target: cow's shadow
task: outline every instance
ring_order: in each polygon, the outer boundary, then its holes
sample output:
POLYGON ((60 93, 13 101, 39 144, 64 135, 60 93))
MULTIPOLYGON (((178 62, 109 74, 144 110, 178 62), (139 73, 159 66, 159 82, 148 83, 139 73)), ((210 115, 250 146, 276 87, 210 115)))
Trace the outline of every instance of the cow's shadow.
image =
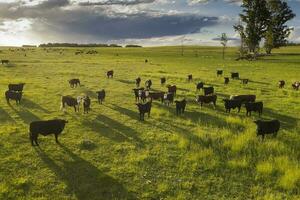
POLYGON ((4 122, 2 123, 6 122, 11 123, 15 123, 15 120, 8 114, 10 113, 7 113, 4 109, 0 108, 0 122, 4 122))
POLYGON ((61 144, 57 144, 61 147, 63 156, 58 160, 53 159, 46 154, 42 149, 36 147, 36 151, 41 160, 46 164, 48 168, 52 170, 59 179, 64 182, 67 186, 66 192, 71 196, 75 195, 77 199, 81 200, 90 199, 88 200, 99 199, 137 199, 133 193, 128 192, 126 188, 116 179, 102 172, 96 167, 94 165, 75 154, 69 149, 61 144))
POLYGON ((287 129, 291 129, 296 127, 299 120, 300 119, 295 118, 291 116, 280 114, 279 111, 275 111, 272 109, 268 108, 264 108, 262 116, 262 119, 266 119, 268 120, 272 119, 276 119, 280 121, 282 128, 287 129))
POLYGON ((28 108, 28 109, 39 110, 43 112, 48 114, 50 113, 49 110, 48 110, 44 108, 38 104, 37 104, 30 100, 26 98, 23 98, 21 104, 21 106, 28 108))
POLYGON ((9 103, 10 108, 14 111, 25 124, 29 124, 34 121, 38 121, 41 120, 39 117, 25 108, 21 107, 21 106, 16 109, 15 107, 10 104, 9 103))

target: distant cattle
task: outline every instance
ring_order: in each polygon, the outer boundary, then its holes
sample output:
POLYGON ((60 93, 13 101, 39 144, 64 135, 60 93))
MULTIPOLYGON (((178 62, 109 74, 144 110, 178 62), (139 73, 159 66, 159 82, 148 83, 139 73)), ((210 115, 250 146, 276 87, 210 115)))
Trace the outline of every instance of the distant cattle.
POLYGON ((115 71, 111 70, 107 72, 107 78, 113 78, 114 74, 114 72, 115 71))
POLYGON ((147 96, 147 97, 151 99, 151 101, 154 100, 160 100, 163 104, 164 96, 164 92, 149 92, 147 96))
POLYGON ((137 88, 133 89, 135 96, 136 101, 139 101, 140 99, 140 91, 144 91, 144 90, 143 86, 142 88, 137 88))
POLYGON ((174 93, 165 93, 164 96, 164 103, 168 106, 170 105, 168 104, 173 104, 174 100, 174 93))
POLYGON ((168 90, 169 93, 173 93, 176 94, 177 90, 177 86, 175 85, 169 85, 167 86, 168 90))
POLYGON ((80 80, 78 79, 72 79, 70 80, 69 81, 70 87, 73 88, 78 86, 79 85, 80 87, 80 80))
POLYGON ((189 75, 188 76, 188 81, 192 81, 193 79, 193 75, 191 74, 189 75))
POLYGON ((10 100, 15 100, 16 102, 16 104, 20 104, 21 98, 22 100, 22 94, 24 93, 20 92, 17 92, 8 90, 8 91, 5 92, 5 94, 6 100, 8 104, 10 103, 9 100, 12 99, 10 100))
POLYGON ((222 76, 223 74, 223 70, 217 70, 217 76, 222 76))
POLYGON ((11 91, 22 92, 24 87, 25 83, 22 83, 18 84, 9 84, 8 87, 9 91, 11 91))
POLYGON ((245 103, 246 113, 247 116, 251 116, 251 112, 258 112, 260 117, 263 111, 263 102, 256 102, 252 103, 248 102, 250 103, 245 103))
POLYGON ((236 72, 232 72, 231 74, 231 78, 234 79, 239 79, 239 73, 236 72))
POLYGON ((241 79, 241 83, 245 85, 248 84, 249 80, 250 79, 241 79))
POLYGON ((300 84, 300 82, 298 80, 296 83, 295 81, 292 85, 293 89, 295 90, 299 90, 300 84))
POLYGON ((282 87, 283 89, 285 85, 285 81, 284 80, 280 80, 278 83, 278 87, 282 89, 282 87))
POLYGON ((58 143, 58 137, 64 129, 66 123, 68 123, 69 122, 65 120, 55 119, 57 120, 39 121, 31 122, 30 124, 29 131, 29 135, 32 146, 34 145, 34 142, 37 146, 39 145, 37 140, 39 135, 40 134, 44 136, 45 136, 49 135, 54 133, 56 142, 58 143))
POLYGON ((146 58, 144 62, 147 63, 148 63, 148 60, 146 58))
POLYGON ((253 122, 257 125, 257 136, 262 136, 262 139, 264 139, 266 134, 274 134, 272 135, 276 136, 280 128, 280 121, 276 120, 266 121, 258 120, 253 122))
POLYGON ((185 111, 186 106, 187 102, 184 98, 182 101, 175 101, 176 107, 176 115, 179 115, 184 113, 185 111))
POLYGON ((84 113, 88 113, 90 110, 91 101, 89 97, 88 96, 84 96, 86 97, 83 97, 83 105, 84 113))
POLYGON ((205 97, 206 96, 214 94, 214 87, 204 87, 203 89, 205 97))
POLYGON ((231 96, 230 99, 234 100, 238 100, 242 102, 242 103, 255 102, 256 98, 256 96, 254 95, 233 95, 235 96, 231 96))
POLYGON ((150 102, 144 103, 146 104, 142 104, 140 103, 136 104, 138 108, 139 112, 140 120, 143 121, 144 121, 144 116, 147 112, 148 113, 148 117, 150 117, 151 108, 152 104, 151 100, 150 102))
POLYGON ((242 106, 242 102, 239 100, 223 99, 226 112, 229 112, 230 114, 231 109, 235 109, 238 108, 238 111, 239 113, 242 106))
POLYGON ((65 107, 66 105, 70 107, 74 107, 75 112, 79 112, 79 108, 81 100, 81 97, 77 97, 77 99, 70 96, 63 96, 61 102, 61 109, 65 109, 65 107))
POLYGON ((214 107, 216 107, 217 97, 217 95, 208 96, 200 95, 196 98, 196 100, 199 104, 200 102, 201 108, 205 102, 205 104, 213 103, 214 107))
POLYGON ((136 87, 140 87, 141 79, 139 76, 137 79, 136 77, 136 87))
POLYGON ((152 79, 151 81, 150 79, 145 82, 146 89, 151 89, 152 83, 152 79))
POLYGON ((97 93, 98 103, 101 104, 102 104, 105 99, 106 95, 106 93, 104 89, 100 90, 102 91, 95 92, 97 93))
POLYGON ((197 82, 196 89, 198 92, 201 88, 202 90, 204 86, 204 83, 203 82, 199 82, 198 84, 197 82))
POLYGON ((229 84, 230 81, 228 77, 224 77, 224 83, 225 85, 229 84))
POLYGON ((163 77, 160 79, 161 85, 164 85, 166 83, 166 79, 167 78, 163 77))
POLYGON ((1 60, 2 65, 5 64, 9 64, 9 60, 1 60))

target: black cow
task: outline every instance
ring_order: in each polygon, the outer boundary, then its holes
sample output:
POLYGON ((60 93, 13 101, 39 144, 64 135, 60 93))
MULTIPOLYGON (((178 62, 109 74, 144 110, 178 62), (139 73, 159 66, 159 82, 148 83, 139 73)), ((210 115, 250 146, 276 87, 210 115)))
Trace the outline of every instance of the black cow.
POLYGON ((222 76, 223 74, 223 70, 217 70, 217 76, 222 76))
POLYGON ((5 64, 9 64, 9 60, 1 60, 2 65, 5 64))
POLYGON ((114 74, 114 72, 115 71, 111 70, 107 72, 107 78, 113 78, 114 74))
POLYGON ((148 63, 148 61, 149 60, 145 59, 145 63, 148 63))
POLYGON ((79 107, 81 99, 81 97, 79 97, 76 99, 70 96, 62 96, 61 105, 61 109, 65 109, 65 105, 72 107, 74 107, 75 112, 79 112, 79 107))
POLYGON ((182 101, 175 101, 176 105, 176 115, 183 114, 184 114, 184 113, 186 106, 187 102, 184 98, 182 101))
POLYGON ((136 77, 136 87, 140 87, 141 79, 139 76, 137 79, 136 77))
POLYGON ((300 84, 300 82, 298 80, 296 83, 295 81, 292 85, 293 89, 295 90, 299 90, 300 84))
POLYGON ((142 104, 140 103, 136 104, 138 108, 139 112, 140 120, 143 121, 144 121, 144 117, 145 113, 148 113, 148 117, 150 117, 151 108, 152 104, 151 100, 150 102, 144 103, 146 104, 142 104))
POLYGON ((149 91, 147 90, 139 90, 138 92, 139 100, 142 100, 140 101, 145 102, 148 95, 149 95, 149 91))
POLYGON ((173 86, 169 85, 167 86, 168 90, 169 93, 173 93, 176 94, 177 89, 176 85, 171 85, 173 86))
POLYGON ((34 141, 37 146, 39 145, 37 140, 39 135, 40 134, 44 136, 51 135, 49 134, 54 134, 56 142, 58 143, 58 137, 64 129, 66 123, 68 123, 69 122, 65 120, 55 119, 57 120, 39 121, 31 122, 30 124, 29 131, 29 135, 32 146, 34 145, 34 141))
POLYGON ((247 111, 246 114, 247 116, 251 116, 251 112, 253 111, 254 112, 258 112, 260 117, 263 111, 263 102, 256 102, 254 103, 245 103, 246 111, 247 111))
POLYGON ((151 99, 151 101, 154 100, 160 100, 163 104, 164 96, 164 92, 149 92, 147 95, 147 97, 151 99))
POLYGON ((164 96, 164 103, 168 106, 170 105, 168 104, 173 104, 174 100, 174 93, 165 93, 164 96))
POLYGON ((196 98, 196 100, 199 104, 200 102, 200 104, 202 108, 204 102, 206 104, 213 103, 214 107, 216 107, 217 95, 208 96, 200 95, 196 98))
POLYGON ((102 91, 95 92, 97 93, 98 103, 101 104, 102 104, 105 99, 106 95, 106 93, 104 89, 100 90, 102 91))
POLYGON ((84 114, 89 112, 90 110, 91 101, 89 97, 87 96, 86 95, 83 99, 83 104, 84 114))
POLYGON ((204 83, 203 82, 199 82, 198 84, 197 82, 196 89, 198 92, 201 88, 202 90, 204 86, 204 83))
POLYGON ((228 77, 224 77, 224 83, 225 85, 229 84, 230 79, 228 77))
POLYGON ((188 81, 190 81, 190 83, 193 79, 193 77, 191 73, 189 76, 188 74, 188 81))
POLYGON ((143 86, 142 88, 137 88, 133 89, 135 96, 136 101, 139 101, 140 99, 140 91, 144 91, 144 90, 143 86))
POLYGON ((80 87, 80 80, 78 79, 72 79, 70 80, 69 81, 70 87, 73 88, 78 86, 79 85, 80 87))
POLYGON ((225 108, 227 110, 225 111, 230 113, 231 109, 239 108, 238 109, 238 111, 239 113, 242 105, 242 102, 239 100, 223 99, 225 108))
POLYGON ((234 79, 239 79, 239 73, 236 72, 232 72, 231 74, 231 78, 234 79))
POLYGON ((236 96, 231 96, 230 99, 234 100, 238 100, 242 102, 242 103, 255 102, 256 98, 256 95, 234 95, 236 96))
POLYGON ((282 87, 283 89, 285 85, 285 81, 284 80, 280 80, 278 83, 278 87, 282 89, 282 87))
POLYGON ((8 104, 10 103, 9 100, 11 99, 16 101, 16 104, 20 104, 21 98, 22 100, 22 94, 24 93, 20 92, 17 92, 8 90, 8 91, 5 92, 5 94, 6 100, 8 104))
POLYGON ((250 79, 241 79, 241 83, 245 85, 248 84, 249 80, 250 79))
POLYGON ((145 82, 146 89, 151 89, 152 83, 152 79, 151 81, 150 79, 145 82))
POLYGON ((204 87, 203 89, 205 97, 206 96, 214 94, 214 87, 204 87))
POLYGON ((18 84, 9 84, 8 87, 9 91, 11 91, 22 92, 24 87, 25 83, 22 83, 18 84))
POLYGON ((163 77, 160 79, 161 85, 164 85, 166 83, 166 79, 167 78, 163 77))
POLYGON ((272 134, 276 137, 278 132, 280 128, 280 122, 279 120, 275 120, 267 121, 258 120, 253 122, 257 125, 257 136, 261 135, 263 140, 264 140, 266 134, 272 134))

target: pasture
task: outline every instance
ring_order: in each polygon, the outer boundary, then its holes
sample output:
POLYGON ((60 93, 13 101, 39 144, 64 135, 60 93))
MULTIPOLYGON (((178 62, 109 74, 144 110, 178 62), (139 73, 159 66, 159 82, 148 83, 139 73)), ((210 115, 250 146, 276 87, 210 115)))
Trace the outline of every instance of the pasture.
POLYGON ((300 199, 300 91, 294 91, 290 85, 300 79, 300 47, 289 47, 278 50, 272 55, 257 61, 235 61, 237 49, 227 48, 226 60, 222 60, 221 48, 213 47, 185 47, 184 56, 181 56, 181 47, 156 47, 154 48, 74 48, 28 49, 24 51, 11 51, 7 48, 0 48, 0 59, 9 59, 9 64, 0 65, 0 124, 0 199, 129 199, 300 199), (167 91, 166 87, 160 85, 160 77, 166 77, 168 84, 175 84, 178 88, 176 99, 180 100, 186 98, 188 102, 185 114, 181 116, 176 116, 175 105, 167 106, 158 101, 153 101, 150 119, 146 116, 144 122, 139 121, 139 116, 134 96, 135 80, 139 75, 142 80, 142 87, 147 79, 152 79, 154 90, 167 91), (225 112, 222 99, 235 94, 253 94, 257 96, 257 100, 265 102, 262 119, 279 119, 282 126, 276 138, 268 135, 264 141, 256 136, 256 125, 252 122, 260 117, 254 112, 251 117, 247 117, 244 106, 239 114, 235 109, 230 114, 225 112), (39 137, 40 148, 31 146, 28 134, 29 123, 36 120, 54 119, 55 118, 65 119, 69 122, 60 137, 60 144, 56 144, 53 136, 39 137), (65 113, 60 110, 61 95, 77 96, 85 93, 92 98, 91 113, 83 114, 82 106, 79 114, 69 107, 65 113), (205 105, 201 108, 196 102, 196 84, 200 80, 209 86, 213 86, 218 97, 216 110, 212 105, 205 105), (17 106, 13 100, 9 106, 4 97, 8 83, 26 83, 21 104, 17 106), (249 84, 243 85, 239 80, 230 80, 229 85, 224 85, 224 78, 216 76, 216 69, 223 69, 226 77, 235 71, 239 72, 241 78, 249 78, 249 84), (96 92, 101 89, 106 89, 106 99, 102 106, 98 104, 96 92), (83 86, 70 89, 68 79, 79 78, 83 86), (279 89, 277 85, 279 80, 285 80, 287 84, 284 89, 279 89), (96 50, 98 54, 75 54, 79 49, 85 52, 96 50), (107 70, 114 70, 114 79, 106 79, 107 70), (193 82, 187 82, 187 74, 193 74, 193 82))

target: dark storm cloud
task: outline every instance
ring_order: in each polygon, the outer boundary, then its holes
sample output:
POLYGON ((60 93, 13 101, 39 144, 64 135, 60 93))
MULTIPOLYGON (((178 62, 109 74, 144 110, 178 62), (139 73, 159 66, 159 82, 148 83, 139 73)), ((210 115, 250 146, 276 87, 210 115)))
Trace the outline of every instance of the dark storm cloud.
POLYGON ((88 1, 79 3, 80 6, 95 6, 112 5, 122 5, 126 6, 130 5, 145 4, 152 3, 156 1, 157 0, 103 0, 101 1, 94 2, 90 2, 88 1))
POLYGON ((49 9, 63 7, 69 5, 70 5, 70 1, 68 0, 47 0, 49 1, 44 1, 39 4, 35 6, 32 6, 36 9, 49 9))

